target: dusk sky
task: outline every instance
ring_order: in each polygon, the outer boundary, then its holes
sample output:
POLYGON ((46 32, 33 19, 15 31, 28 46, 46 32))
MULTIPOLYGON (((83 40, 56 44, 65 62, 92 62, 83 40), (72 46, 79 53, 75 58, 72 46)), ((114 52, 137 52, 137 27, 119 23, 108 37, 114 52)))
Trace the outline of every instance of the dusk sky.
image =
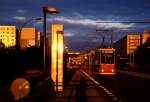
MULTIPOLYGON (((70 50, 75 51, 85 51, 85 50, 94 48, 100 44, 100 40, 101 40, 100 34, 96 33, 96 29, 105 29, 112 30, 115 32, 115 36, 114 41, 116 41, 119 37, 117 32, 137 32, 137 31, 141 32, 150 28, 150 23, 139 23, 141 24, 133 23, 96 23, 99 22, 113 22, 126 21, 124 22, 133 21, 139 21, 150 22, 150 1, 148 0, 0 0, 0 25, 16 25, 18 29, 24 22, 25 22, 29 19, 37 17, 43 17, 42 7, 44 6, 55 7, 59 10, 60 13, 56 15, 47 14, 47 32, 50 32, 50 24, 55 23, 60 23, 64 24, 64 28, 65 30, 64 34, 65 38, 65 44, 67 44, 68 45, 70 50)), ((39 31, 43 31, 42 29, 43 23, 38 21, 33 21, 26 25, 26 27, 30 27, 32 26, 36 27, 39 31)), ((109 36, 110 38, 109 33, 105 33, 106 37, 106 42, 110 41, 109 36)))

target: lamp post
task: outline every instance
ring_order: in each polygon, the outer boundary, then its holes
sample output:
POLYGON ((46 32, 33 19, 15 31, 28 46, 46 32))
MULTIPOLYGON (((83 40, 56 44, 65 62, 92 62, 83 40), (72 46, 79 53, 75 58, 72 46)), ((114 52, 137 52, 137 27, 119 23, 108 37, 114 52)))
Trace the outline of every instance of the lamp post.
POLYGON ((32 18, 28 20, 22 24, 19 30, 19 34, 18 32, 16 39, 17 37, 17 44, 16 45, 17 49, 20 49, 20 37, 22 29, 25 25, 34 20, 42 20, 42 18, 40 17, 36 17, 38 18, 32 18))
POLYGON ((43 7, 43 15, 44 13, 43 17, 44 15, 43 28, 43 70, 45 73, 46 67, 46 13, 55 14, 59 13, 57 9, 53 7, 43 7))
POLYGON ((34 20, 42 20, 42 17, 35 17, 37 18, 32 18, 23 23, 21 27, 20 26, 20 30, 28 23, 34 20))

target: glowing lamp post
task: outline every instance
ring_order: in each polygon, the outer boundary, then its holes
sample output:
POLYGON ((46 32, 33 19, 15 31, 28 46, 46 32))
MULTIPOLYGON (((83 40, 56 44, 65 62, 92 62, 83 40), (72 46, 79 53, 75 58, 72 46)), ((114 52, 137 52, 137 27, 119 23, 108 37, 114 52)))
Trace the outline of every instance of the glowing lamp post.
POLYGON ((59 92, 63 91, 63 49, 64 51, 63 47, 64 47, 63 43, 64 39, 63 40, 64 30, 64 25, 62 24, 52 24, 52 28, 51 43, 51 77, 54 83, 54 90, 57 92, 59 92))
POLYGON ((43 71, 45 72, 46 68, 46 13, 55 14, 59 13, 57 9, 53 7, 43 7, 44 18, 43 27, 43 66, 44 64, 43 69, 44 67, 43 71))

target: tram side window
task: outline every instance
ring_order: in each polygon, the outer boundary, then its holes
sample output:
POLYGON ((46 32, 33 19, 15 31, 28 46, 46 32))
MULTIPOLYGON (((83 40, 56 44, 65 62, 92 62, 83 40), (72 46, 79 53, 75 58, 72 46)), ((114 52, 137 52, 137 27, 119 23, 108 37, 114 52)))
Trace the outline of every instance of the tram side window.
POLYGON ((98 52, 97 51, 95 55, 97 56, 95 56, 96 64, 100 64, 100 53, 98 52))

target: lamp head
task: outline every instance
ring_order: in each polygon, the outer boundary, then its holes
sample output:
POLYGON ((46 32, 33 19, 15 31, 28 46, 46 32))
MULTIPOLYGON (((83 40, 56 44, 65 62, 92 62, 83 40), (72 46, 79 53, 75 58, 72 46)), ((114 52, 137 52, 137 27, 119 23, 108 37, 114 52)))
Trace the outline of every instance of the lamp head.
POLYGON ((38 18, 35 18, 35 20, 42 20, 44 18, 40 17, 36 17, 38 18))
POLYGON ((57 9, 53 7, 43 7, 43 12, 50 13, 51 14, 55 14, 59 13, 57 9))

